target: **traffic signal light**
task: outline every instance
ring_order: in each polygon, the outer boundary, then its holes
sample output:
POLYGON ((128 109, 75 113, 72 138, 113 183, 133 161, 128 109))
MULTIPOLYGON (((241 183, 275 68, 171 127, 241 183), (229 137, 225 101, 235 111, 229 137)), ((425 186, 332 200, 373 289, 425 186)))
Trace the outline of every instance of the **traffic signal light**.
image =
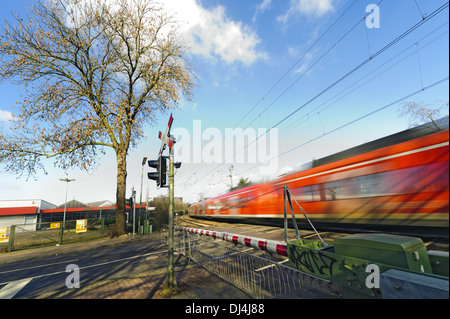
POLYGON ((128 206, 131 211, 133 208, 133 197, 129 197, 131 198, 127 198, 126 201, 126 206, 128 206))
POLYGON ((155 172, 149 172, 148 174, 148 178, 156 181, 158 187, 166 187, 167 179, 167 156, 161 156, 156 160, 148 160, 148 164, 149 166, 157 169, 157 171, 155 172))

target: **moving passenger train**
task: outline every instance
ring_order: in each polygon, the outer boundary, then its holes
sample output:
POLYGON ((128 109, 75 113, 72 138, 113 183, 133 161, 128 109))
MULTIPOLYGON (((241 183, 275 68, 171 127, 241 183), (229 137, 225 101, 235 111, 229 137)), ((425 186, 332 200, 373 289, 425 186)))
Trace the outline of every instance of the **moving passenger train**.
MULTIPOLYGON (((284 218, 283 186, 287 185, 292 195, 317 229, 338 229, 351 228, 372 230, 401 228, 417 234, 424 232, 444 234, 448 237, 449 215, 449 142, 448 117, 445 117, 445 130, 431 132, 430 124, 411 129, 317 160, 311 168, 286 175, 270 182, 250 186, 232 191, 226 194, 204 200, 189 207, 189 214, 194 217, 282 225, 284 218)), ((296 222, 301 226, 307 222, 301 213, 293 199, 296 222)))

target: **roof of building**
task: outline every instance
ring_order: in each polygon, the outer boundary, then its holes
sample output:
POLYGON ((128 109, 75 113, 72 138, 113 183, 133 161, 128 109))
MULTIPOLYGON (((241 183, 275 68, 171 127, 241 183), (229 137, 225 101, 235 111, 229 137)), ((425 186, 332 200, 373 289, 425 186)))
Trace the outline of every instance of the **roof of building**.
MULTIPOLYGON (((66 212, 83 212, 94 211, 111 210, 115 210, 117 206, 103 206, 93 207, 86 206, 82 207, 66 207, 66 212)), ((44 214, 53 213, 60 213, 64 212, 64 207, 60 208, 46 209, 42 209, 41 208, 40 213, 44 214)), ((143 205, 135 205, 136 209, 143 208, 147 207, 144 203, 143 205)), ((129 206, 126 206, 126 209, 129 209, 129 206)))
POLYGON ((0 207, 0 216, 22 215, 32 214, 36 214, 38 209, 38 207, 34 206, 29 206, 27 207, 0 207))
POLYGON ((94 207, 112 206, 116 205, 115 204, 108 200, 103 200, 101 201, 91 202, 86 204, 87 206, 94 207))
MULTIPOLYGON (((58 213, 64 213, 64 204, 58 206, 51 208, 41 208, 40 210, 38 206, 30 206, 8 207, 0 207, 0 216, 27 215, 33 215, 39 213, 45 214, 58 213)), ((112 210, 116 210, 115 204, 107 200, 93 202, 86 204, 76 200, 72 200, 67 203, 66 208, 66 212, 82 212, 112 210)), ((141 205, 135 205, 136 209, 144 208, 145 210, 146 205, 145 204, 141 205)), ((126 206, 127 211, 130 206, 126 206)), ((23 205, 27 203, 22 203, 23 205)))
POLYGON ((76 200, 72 200, 65 203, 64 203, 55 207, 56 208, 64 208, 66 204, 66 208, 73 207, 85 207, 89 206, 84 203, 76 200))

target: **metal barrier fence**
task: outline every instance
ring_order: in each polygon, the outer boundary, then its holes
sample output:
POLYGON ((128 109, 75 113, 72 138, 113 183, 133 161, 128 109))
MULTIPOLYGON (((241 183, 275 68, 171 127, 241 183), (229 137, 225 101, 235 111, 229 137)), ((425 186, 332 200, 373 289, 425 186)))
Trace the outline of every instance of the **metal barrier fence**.
MULTIPOLYGON (((177 231, 174 236, 175 250, 244 291, 253 298, 259 299, 272 298, 314 298, 321 299, 342 297, 341 287, 336 284, 298 270, 287 265, 287 261, 246 246, 236 246, 231 243, 177 231)), ((162 233, 165 243, 167 239, 167 233, 162 233)))
POLYGON ((1 245, 6 247, 8 251, 27 248, 35 246, 55 245, 64 243, 81 241, 83 240, 106 236, 109 232, 109 226, 105 225, 105 221, 102 217, 98 219, 86 219, 85 231, 77 233, 76 230, 77 226, 75 220, 70 220, 66 221, 63 234, 61 234, 61 222, 56 225, 51 225, 56 223, 44 223, 21 225, 14 225, 10 227, 9 241, 1 245))

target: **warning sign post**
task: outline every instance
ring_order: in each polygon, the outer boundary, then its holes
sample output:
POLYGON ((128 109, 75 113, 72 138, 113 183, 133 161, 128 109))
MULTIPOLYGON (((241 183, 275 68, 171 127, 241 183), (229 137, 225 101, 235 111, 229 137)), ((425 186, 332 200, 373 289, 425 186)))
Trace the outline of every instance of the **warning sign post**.
POLYGON ((0 226, 0 243, 5 243, 9 242, 10 232, 11 227, 9 226, 0 226))
POLYGON ((83 219, 81 220, 77 220, 76 223, 76 233, 80 233, 88 231, 87 230, 87 219, 83 219))

